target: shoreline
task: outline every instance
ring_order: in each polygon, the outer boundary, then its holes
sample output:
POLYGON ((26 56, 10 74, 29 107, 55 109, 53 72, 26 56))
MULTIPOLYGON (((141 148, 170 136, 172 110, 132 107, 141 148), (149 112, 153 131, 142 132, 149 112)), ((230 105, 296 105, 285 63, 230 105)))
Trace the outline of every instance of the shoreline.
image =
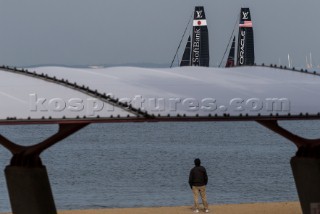
MULTIPOLYGON (((269 203, 267 202, 265 203, 236 204, 232 204, 210 205, 209 207, 210 213, 219 214, 282 214, 303 214, 299 202, 271 202, 269 203)), ((99 209, 77 210, 59 210, 58 214, 151 214, 184 214, 193 213, 192 206, 178 206, 176 207, 154 207, 132 208, 115 208, 99 209)), ((0 213, 1 214, 12 214, 10 213, 0 213)), ((202 209, 199 213, 204 213, 202 209)))

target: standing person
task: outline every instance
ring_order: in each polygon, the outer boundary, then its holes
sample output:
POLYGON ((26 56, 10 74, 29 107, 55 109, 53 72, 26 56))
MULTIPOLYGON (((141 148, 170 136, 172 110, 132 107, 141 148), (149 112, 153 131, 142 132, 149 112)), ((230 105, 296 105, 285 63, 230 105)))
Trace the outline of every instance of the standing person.
POLYGON ((194 200, 194 208, 195 208, 194 212, 198 213, 199 211, 199 205, 198 200, 199 192, 204 206, 205 212, 207 213, 209 212, 208 207, 208 205, 206 197, 206 187, 208 180, 208 178, 206 170, 202 165, 201 167, 201 162, 198 158, 194 160, 195 167, 192 168, 189 175, 189 184, 193 192, 194 200))

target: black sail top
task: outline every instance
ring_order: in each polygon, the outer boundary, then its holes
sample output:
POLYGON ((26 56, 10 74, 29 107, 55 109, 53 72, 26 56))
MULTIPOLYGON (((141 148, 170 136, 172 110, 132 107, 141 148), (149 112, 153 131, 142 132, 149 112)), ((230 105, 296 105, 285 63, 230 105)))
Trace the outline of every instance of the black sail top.
POLYGON ((200 66, 209 67, 209 63, 210 59, 209 54, 209 40, 207 24, 205 12, 203 6, 197 6, 196 8, 195 6, 193 25, 192 40, 192 42, 190 36, 184 52, 182 62, 181 60, 180 66, 200 66))
POLYGON ((194 66, 203 66, 208 67, 210 58, 209 55, 209 40, 207 24, 205 12, 203 6, 198 6, 196 7, 195 8, 193 26, 192 50, 191 55, 191 65, 194 66))
POLYGON ((192 40, 192 42, 190 37, 189 36, 188 42, 185 49, 182 61, 181 60, 180 66, 202 66, 209 67, 209 63, 210 59, 209 54, 209 41, 207 24, 205 12, 203 6, 197 6, 196 8, 195 6, 193 25, 192 40))
POLYGON ((239 31, 238 42, 237 66, 251 65, 254 65, 255 61, 254 44, 254 36, 253 32, 251 15, 250 10, 249 8, 241 8, 240 15, 239 31))

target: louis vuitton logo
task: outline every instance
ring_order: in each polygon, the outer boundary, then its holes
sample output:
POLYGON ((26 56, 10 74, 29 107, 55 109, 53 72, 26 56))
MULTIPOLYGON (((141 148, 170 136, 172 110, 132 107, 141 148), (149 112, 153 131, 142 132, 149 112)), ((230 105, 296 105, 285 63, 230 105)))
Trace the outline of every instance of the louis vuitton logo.
POLYGON ((202 10, 200 11, 196 11, 197 15, 197 17, 195 18, 199 19, 203 17, 202 15, 203 11, 202 10))
POLYGON ((241 19, 245 20, 249 19, 249 12, 242 12, 243 16, 243 18, 241 19))

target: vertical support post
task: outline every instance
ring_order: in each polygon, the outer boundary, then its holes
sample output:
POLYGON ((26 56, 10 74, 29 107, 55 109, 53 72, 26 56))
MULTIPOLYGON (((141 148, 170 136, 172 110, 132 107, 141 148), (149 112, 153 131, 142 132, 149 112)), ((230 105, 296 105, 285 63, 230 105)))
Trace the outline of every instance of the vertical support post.
POLYGON ((307 158, 299 157, 293 157, 291 160, 291 164, 292 170, 296 185, 302 209, 304 214, 316 214, 320 213, 320 159, 307 158))
POLYGON ((53 196, 50 185, 48 176, 47 171, 45 166, 39 167, 30 168, 14 166, 6 166, 5 173, 7 184, 12 211, 15 214, 57 214, 53 196))
POLYGON ((256 121, 260 124, 286 138, 292 142, 297 146, 298 150, 295 156, 291 160, 290 162, 296 186, 303 214, 320 214, 320 139, 307 139, 296 135, 287 130, 280 126, 277 121, 256 121))
POLYGON ((58 132, 42 142, 35 145, 26 147, 15 144, 1 135, 0 136, 0 144, 9 150, 13 155, 9 166, 5 167, 5 173, 11 206, 12 208, 13 214, 57 214, 57 213, 47 171, 40 158, 40 154, 48 148, 88 125, 90 123, 85 123, 81 124, 60 124, 58 132))

